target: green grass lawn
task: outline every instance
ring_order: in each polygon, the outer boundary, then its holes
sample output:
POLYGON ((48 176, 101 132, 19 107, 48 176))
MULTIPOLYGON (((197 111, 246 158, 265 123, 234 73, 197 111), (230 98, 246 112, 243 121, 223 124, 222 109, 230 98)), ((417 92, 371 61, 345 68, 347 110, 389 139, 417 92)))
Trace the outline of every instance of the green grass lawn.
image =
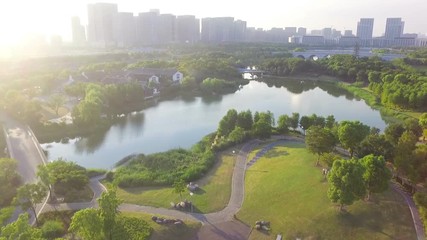
POLYGON ((148 239, 153 240, 163 240, 168 239, 181 240, 185 240, 192 239, 197 233, 200 227, 201 227, 201 223, 189 221, 185 221, 185 224, 181 226, 169 225, 161 225, 156 223, 151 220, 151 215, 142 213, 128 212, 122 212, 121 214, 128 217, 135 217, 140 218, 146 221, 153 229, 152 236, 148 239))
POLYGON ((275 239, 276 234, 282 233, 286 239, 294 239, 298 237, 302 239, 415 239, 416 237, 410 213, 401 196, 392 191, 373 196, 373 202, 358 201, 351 206, 346 207, 348 213, 340 213, 336 205, 330 202, 326 194, 328 186, 327 181, 323 178, 320 168, 315 167, 316 157, 307 151, 304 144, 294 143, 276 146, 254 164, 246 173, 245 192, 245 198, 242 208, 236 217, 250 225, 254 225, 255 221, 260 220, 270 221, 272 229, 269 234, 253 230, 250 239, 275 239))
MULTIPOLYGON (((231 192, 231 180, 236 156, 231 153, 233 149, 231 149, 219 156, 218 161, 214 168, 203 178, 196 182, 200 188, 191 198, 188 191, 182 194, 183 199, 187 199, 193 202, 195 207, 196 211, 205 213, 218 211, 224 208, 228 203, 231 192)), ((142 187, 140 188, 118 188, 117 193, 119 198, 124 199, 125 202, 134 204, 168 208, 170 207, 170 202, 179 202, 180 198, 179 194, 174 193, 172 187, 142 187)))

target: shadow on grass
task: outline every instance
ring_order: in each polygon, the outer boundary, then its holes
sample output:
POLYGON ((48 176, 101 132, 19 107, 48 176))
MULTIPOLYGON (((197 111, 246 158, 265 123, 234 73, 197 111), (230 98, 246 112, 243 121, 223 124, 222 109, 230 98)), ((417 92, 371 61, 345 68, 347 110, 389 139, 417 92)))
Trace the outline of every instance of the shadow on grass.
POLYGON ((194 194, 201 195, 205 194, 206 192, 204 189, 199 187, 200 188, 198 188, 194 191, 193 192, 194 194))
POLYGON ((273 158, 281 156, 286 156, 290 154, 286 151, 280 150, 278 150, 274 148, 272 149, 267 152, 266 153, 263 157, 268 158, 273 158))

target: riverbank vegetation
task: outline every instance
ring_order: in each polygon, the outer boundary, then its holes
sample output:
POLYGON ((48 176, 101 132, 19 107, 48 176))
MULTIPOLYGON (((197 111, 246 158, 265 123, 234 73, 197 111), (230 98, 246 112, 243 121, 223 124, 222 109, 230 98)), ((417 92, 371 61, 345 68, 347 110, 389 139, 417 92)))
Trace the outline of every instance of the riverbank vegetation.
POLYGON ((111 180, 120 187, 127 187, 169 185, 180 179, 187 181, 192 181, 199 178, 208 171, 215 161, 215 154, 210 147, 212 136, 207 136, 189 150, 180 149, 176 149, 161 153, 153 154, 147 156, 142 154, 135 157, 125 166, 118 168, 115 172, 111 172, 107 175, 109 180, 111 180))
MULTIPOLYGON (((140 205, 145 205, 157 207, 170 208, 170 202, 179 202, 185 199, 193 202, 195 212, 208 213, 222 210, 227 204, 230 198, 231 190, 231 183, 235 160, 236 156, 230 148, 218 154, 218 159, 213 168, 200 179, 194 182, 200 187, 195 191, 193 196, 191 196, 187 193, 183 193, 182 197, 174 192, 174 187, 145 187, 117 188, 117 194, 119 198, 124 199, 125 202, 140 205)), ((237 146, 232 149, 238 149, 237 146)))

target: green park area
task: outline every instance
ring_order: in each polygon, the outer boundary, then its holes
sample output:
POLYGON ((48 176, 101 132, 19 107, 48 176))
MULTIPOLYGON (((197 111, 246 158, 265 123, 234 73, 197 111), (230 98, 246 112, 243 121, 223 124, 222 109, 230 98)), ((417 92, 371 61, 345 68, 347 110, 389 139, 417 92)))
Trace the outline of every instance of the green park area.
MULTIPOLYGON (((282 234, 285 239, 415 239, 416 237, 411 215, 406 204, 401 196, 391 189, 381 194, 372 195, 371 201, 357 201, 352 205, 346 207, 344 212, 340 212, 338 206, 332 203, 327 196, 328 183, 322 174, 322 169, 315 166, 316 156, 308 152, 303 143, 288 143, 274 147, 263 156, 253 165, 247 169, 245 183, 245 199, 242 207, 236 216, 240 220, 249 225, 253 226, 257 220, 271 221, 271 230, 267 232, 255 230, 251 232, 250 239, 275 239, 276 234, 282 234)), ((252 156, 262 148, 261 146, 251 152, 252 156)))
POLYGON ((192 197, 187 189, 182 195, 176 193, 172 187, 148 187, 126 188, 118 188, 117 193, 118 197, 128 203, 151 206, 169 208, 171 207, 170 203, 172 202, 176 203, 186 199, 193 202, 195 207, 194 211, 205 213, 218 211, 224 208, 227 204, 229 200, 231 192, 231 181, 236 154, 235 156, 230 148, 228 151, 219 154, 218 161, 212 169, 206 175, 206 176, 194 183, 199 184, 199 188, 192 197))

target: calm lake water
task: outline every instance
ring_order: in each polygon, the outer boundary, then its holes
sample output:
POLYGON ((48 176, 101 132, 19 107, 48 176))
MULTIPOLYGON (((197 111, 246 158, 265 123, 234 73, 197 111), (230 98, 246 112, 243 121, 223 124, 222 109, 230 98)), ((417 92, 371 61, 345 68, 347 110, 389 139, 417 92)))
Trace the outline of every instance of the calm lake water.
POLYGON ((204 136, 216 130, 219 121, 229 109, 233 108, 240 111, 249 109, 253 112, 271 110, 277 120, 279 115, 286 114, 291 115, 292 112, 299 112, 300 116, 315 114, 323 116, 334 115, 337 121, 348 120, 358 120, 366 124, 383 130, 386 126, 378 111, 372 109, 362 100, 356 99, 350 94, 329 83, 302 82, 296 81, 277 84, 272 80, 268 83, 253 81, 242 87, 234 93, 222 96, 185 98, 180 98, 168 101, 162 101, 155 105, 140 112, 135 112, 127 115, 105 132, 100 133, 90 137, 73 139, 66 143, 52 143, 42 144, 42 147, 48 151, 48 159, 53 160, 61 157, 89 168, 100 168, 111 169, 117 161, 133 153, 142 153, 147 154, 164 151, 174 148, 189 148, 204 136))

